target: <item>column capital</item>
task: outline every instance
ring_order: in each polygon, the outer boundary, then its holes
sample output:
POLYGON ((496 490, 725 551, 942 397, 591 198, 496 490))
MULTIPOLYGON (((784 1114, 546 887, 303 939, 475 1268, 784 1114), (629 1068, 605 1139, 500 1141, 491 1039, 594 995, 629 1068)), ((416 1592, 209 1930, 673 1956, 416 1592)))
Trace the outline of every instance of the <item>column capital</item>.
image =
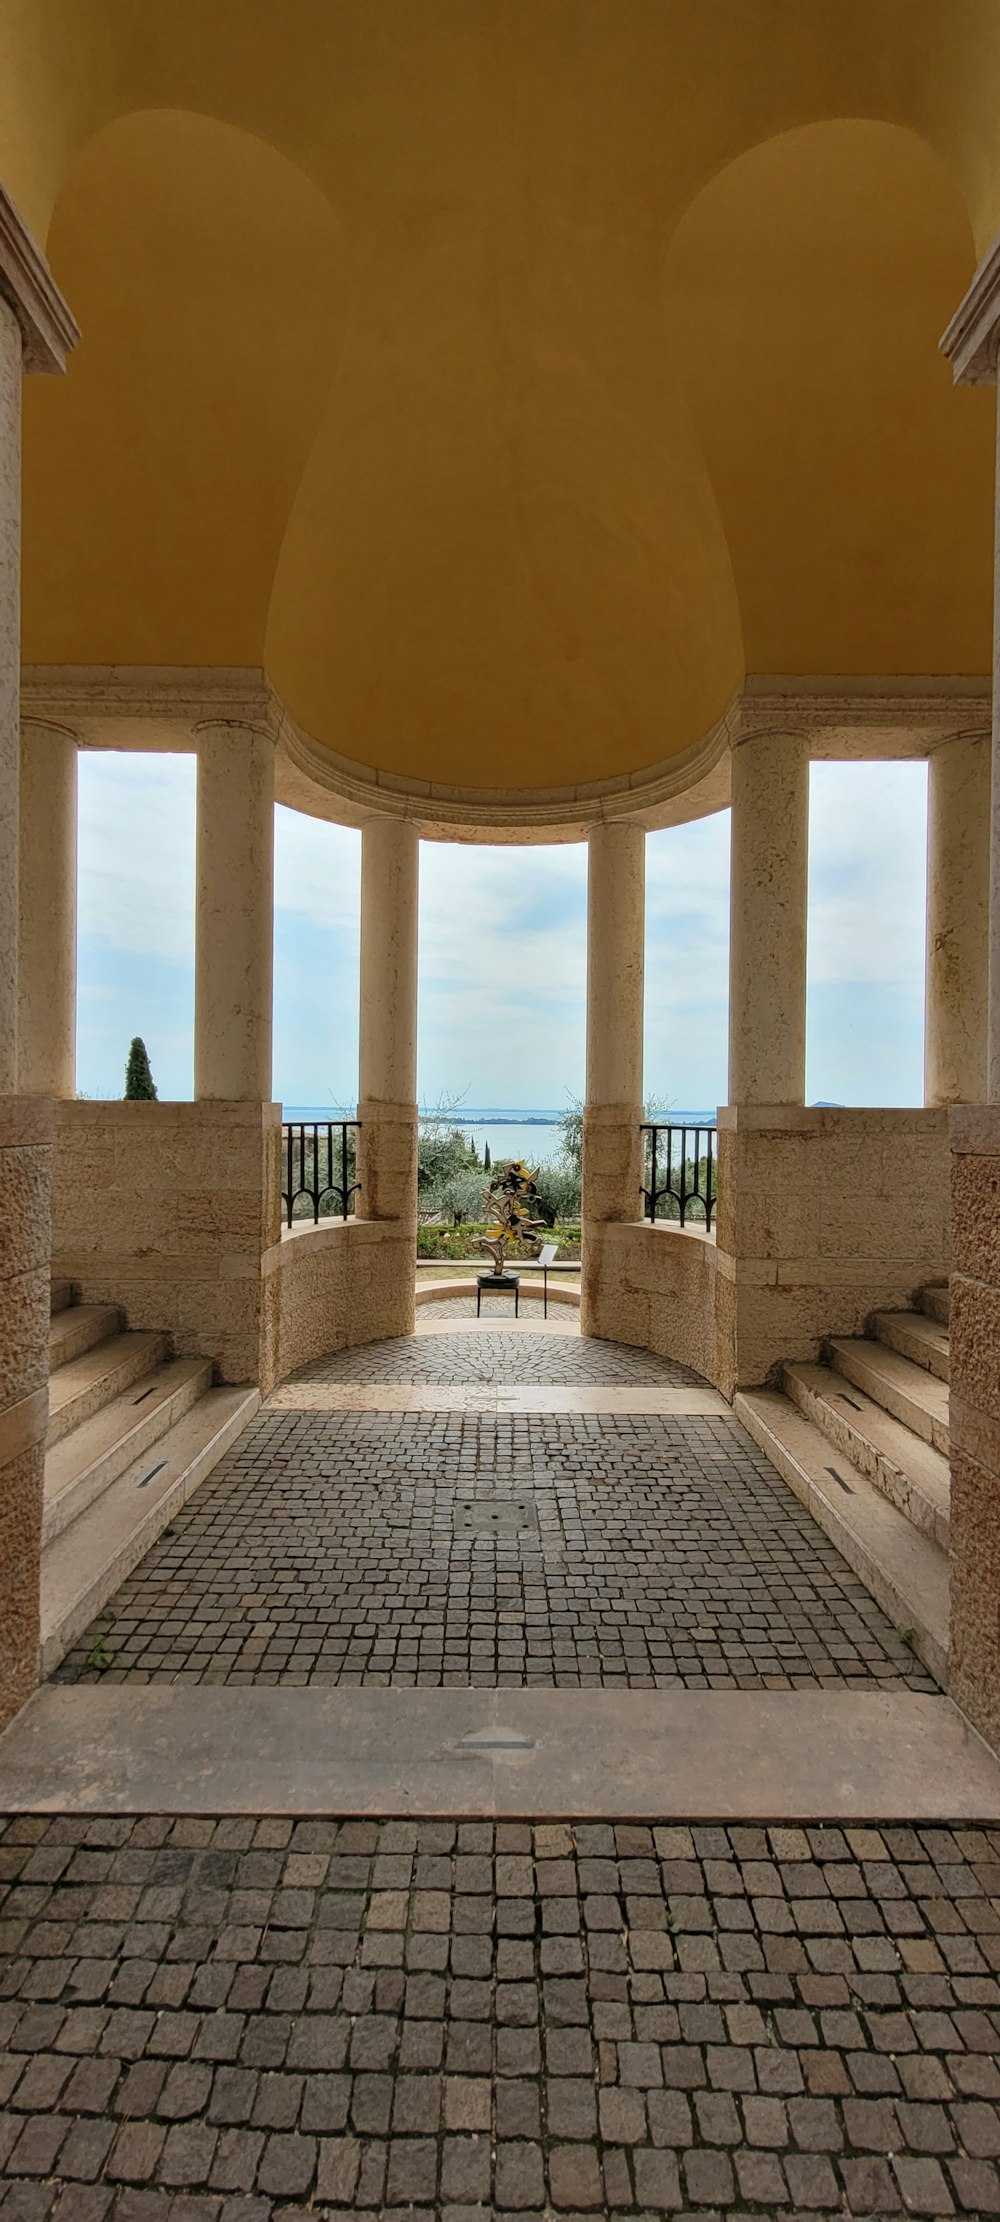
POLYGON ((6 190, 0 184, 0 293, 12 307, 22 330, 23 367, 26 372, 57 374, 65 370, 67 358, 81 334, 65 299, 57 287, 47 263, 6 190))
POLYGON ((983 258, 968 290, 939 342, 941 351, 951 364, 955 384, 980 385, 997 383, 1000 346, 1000 240, 999 236, 983 258))

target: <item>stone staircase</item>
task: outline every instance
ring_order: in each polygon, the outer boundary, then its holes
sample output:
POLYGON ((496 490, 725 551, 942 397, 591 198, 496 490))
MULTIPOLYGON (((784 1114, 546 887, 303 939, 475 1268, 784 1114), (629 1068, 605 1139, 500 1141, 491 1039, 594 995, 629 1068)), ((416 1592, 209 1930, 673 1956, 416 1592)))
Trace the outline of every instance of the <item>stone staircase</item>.
POLYGON ((117 1305, 76 1303, 70 1283, 53 1281, 51 1297, 49 1416, 45 1465, 41 1578, 41 1675, 47 1676, 243 1429, 259 1405, 259 1391, 245 1387, 214 1388, 209 1360, 172 1358, 166 1334, 127 1330, 117 1305))
POLYGON ((940 1684, 947 1682, 949 1506, 949 1291, 944 1283, 920 1290, 915 1310, 874 1314, 866 1337, 832 1337, 823 1346, 823 1363, 785 1363, 780 1387, 740 1393, 734 1403, 739 1418, 940 1684))

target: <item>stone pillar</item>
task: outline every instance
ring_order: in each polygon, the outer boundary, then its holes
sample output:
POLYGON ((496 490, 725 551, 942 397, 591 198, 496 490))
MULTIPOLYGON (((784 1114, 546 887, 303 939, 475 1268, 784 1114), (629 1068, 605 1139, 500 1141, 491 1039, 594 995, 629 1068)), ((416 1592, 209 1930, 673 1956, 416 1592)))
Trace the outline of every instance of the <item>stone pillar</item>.
POLYGON ((8 300, 0 293, 0 1095, 14 1093, 17 1083, 18 852, 19 830, 19 736, 18 723, 20 639, 20 477, 22 334, 20 322, 8 300))
POLYGON ((949 1691, 983 1735, 1000 1750, 1000 1108, 955 1108, 950 1115, 954 1268, 950 1283, 951 1629, 949 1691))
POLYGON ((28 1696, 37 1678, 42 1494, 48 1399, 48 1340, 50 1295, 52 1106, 36 1097, 17 1095, 18 910, 19 892, 20 434, 22 372, 61 372, 78 332, 46 266, 11 202, 0 186, 0 1728, 28 1696))
MULTIPOLYGON (((979 1730, 1000 1749, 1000 1277, 1000 561, 995 557, 993 711, 991 764, 988 997, 986 1083, 989 1106, 954 1109, 950 1115, 954 1268, 951 1280, 950 1381, 951 1509, 951 1692, 979 1730)), ((1000 351, 1000 239, 987 254, 940 343, 958 384, 996 384, 1000 351)), ((1000 475, 997 471, 997 549, 1000 553, 1000 475)))
POLYGON ((266 731, 220 720, 198 727, 195 1037, 195 1095, 198 1100, 270 1101, 272 1086, 274 740, 266 731))
POLYGON ((984 1102, 987 1082, 988 928, 990 859, 990 745, 984 735, 958 737, 935 751, 929 759, 925 1029, 925 1101, 928 1106, 984 1102))
POLYGON ((20 908, 18 964, 18 1085, 23 1093, 70 1097, 75 1094, 76 1038, 77 840, 77 750, 74 736, 61 728, 28 720, 22 725, 20 768, 20 908))
POLYGON ((415 1235, 417 1209, 416 1029, 419 843, 415 827, 404 819, 378 815, 365 822, 362 837, 359 1104, 359 1214, 368 1220, 397 1222, 415 1235))
POLYGON ((733 1104, 803 1104, 805 1076, 806 949, 808 855, 809 750, 802 735, 766 734, 743 739, 734 749, 732 767, 730 938, 729 1102, 733 1104))
POLYGON ((624 821, 595 825, 588 837, 587 1037, 586 1099, 583 1113, 581 1331, 615 1340, 620 1323, 622 1298, 607 1241, 608 1226, 642 1219, 642 1163, 645 859, 644 827, 624 821))

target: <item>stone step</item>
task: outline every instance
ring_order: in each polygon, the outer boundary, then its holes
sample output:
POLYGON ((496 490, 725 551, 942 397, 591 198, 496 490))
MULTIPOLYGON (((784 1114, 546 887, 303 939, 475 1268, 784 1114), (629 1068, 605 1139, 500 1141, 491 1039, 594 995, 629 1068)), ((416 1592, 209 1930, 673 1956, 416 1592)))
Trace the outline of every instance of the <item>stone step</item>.
POLYGON ((241 1432, 259 1407, 259 1390, 243 1387, 210 1389, 171 1427, 158 1444, 126 1468, 83 1515, 42 1550, 40 1673, 48 1676, 241 1432))
POLYGON ((52 1317, 74 1303, 74 1290, 73 1283, 66 1279, 52 1279, 50 1286, 50 1313, 52 1317))
POLYGON ((856 1464, 892 1504, 946 1553, 949 1546, 950 1478, 948 1462, 939 1452, 831 1368, 818 1364, 796 1363, 783 1367, 785 1393, 808 1420, 818 1427, 835 1449, 856 1464))
POLYGON ((124 1316, 119 1306, 111 1304, 70 1304, 57 1311, 51 1319, 49 1338, 49 1360, 50 1374, 119 1332, 124 1324, 124 1316))
POLYGON ((889 1502, 854 1462, 841 1455, 832 1460, 829 1439, 779 1391, 761 1390, 737 1394, 734 1413, 885 1612, 908 1645, 942 1686, 947 1682, 949 1611, 948 1561, 943 1551, 889 1502))
POLYGON ((50 1379, 47 1445, 49 1449, 157 1366, 163 1363, 170 1353, 167 1335, 150 1331, 125 1331, 91 1348, 60 1367, 50 1379))
POLYGON ((874 1315, 871 1323, 876 1339, 945 1383, 949 1380, 949 1332, 920 1311, 911 1310, 903 1312, 879 1312, 874 1315))
POLYGON ((950 1322, 950 1284, 946 1282, 926 1285, 919 1293, 919 1307, 926 1316, 947 1328, 950 1322))
POLYGON ((868 1397, 947 1458, 949 1452, 949 1395, 947 1386, 912 1361, 871 1338, 828 1338, 823 1353, 829 1363, 868 1397))
POLYGON ((43 1545, 62 1533, 134 1461, 145 1454, 212 1385, 211 1362, 199 1359, 173 1360, 140 1377, 122 1394, 75 1427, 47 1452, 44 1478, 43 1545))

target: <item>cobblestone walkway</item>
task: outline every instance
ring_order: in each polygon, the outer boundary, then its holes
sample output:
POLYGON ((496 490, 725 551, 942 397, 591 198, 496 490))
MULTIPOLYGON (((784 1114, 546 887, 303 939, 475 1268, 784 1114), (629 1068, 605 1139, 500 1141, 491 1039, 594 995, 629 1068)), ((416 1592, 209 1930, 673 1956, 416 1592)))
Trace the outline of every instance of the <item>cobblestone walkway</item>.
POLYGON ((64 1661, 61 1678, 382 1683, 783 1688, 808 1685, 935 1687, 877 1605, 733 1418, 620 1414, 531 1417, 299 1412, 263 1412, 64 1661))
MULTIPOLYGON (((311 1364, 294 1377, 301 1382, 489 1383, 510 1386, 534 1383, 545 1385, 703 1385, 691 1370, 643 1351, 582 1338, 575 1334, 517 1332, 489 1327, 478 1333, 417 1335, 340 1352, 311 1364)), ((426 1315, 451 1312, 454 1299, 427 1309, 426 1315)))
POLYGON ((0 2214, 9 2222, 358 2222, 488 2222, 551 2222, 551 2217, 785 2217, 992 2216, 1000 2213, 1000 1832, 973 1831, 383 1823, 14 1819, 0 1829, 4 1972, 0 2214))
MULTIPOLYGON (((421 1303, 417 1318, 424 1321, 445 1322, 450 1318, 475 1318, 509 1323, 513 1315, 513 1298, 484 1296, 478 1314, 474 1295, 464 1295, 457 1297, 442 1297, 421 1303)), ((572 1333, 579 1333, 579 1307, 557 1302, 550 1286, 549 1323, 572 1333)), ((542 1321, 543 1313, 541 1304, 526 1292, 528 1284, 522 1284, 520 1318, 530 1326, 533 1320, 542 1321)))

